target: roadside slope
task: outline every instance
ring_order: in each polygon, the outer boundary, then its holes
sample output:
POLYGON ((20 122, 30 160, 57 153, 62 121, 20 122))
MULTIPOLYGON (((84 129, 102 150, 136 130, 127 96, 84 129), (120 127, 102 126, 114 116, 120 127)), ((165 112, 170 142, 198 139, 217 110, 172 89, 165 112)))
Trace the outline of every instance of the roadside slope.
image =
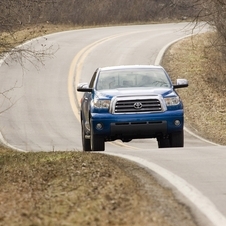
POLYGON ((166 52, 161 63, 169 73, 174 82, 178 78, 186 78, 189 82, 189 87, 186 89, 177 90, 184 102, 186 126, 192 131, 198 135, 213 142, 223 145, 226 145, 226 106, 224 96, 225 98, 225 80, 226 68, 222 60, 221 56, 216 50, 212 43, 215 38, 215 33, 205 33, 181 40, 171 46, 166 52))
POLYGON ((180 225, 193 226, 197 225, 189 209, 183 204, 176 200, 171 190, 160 186, 156 179, 143 169, 133 163, 120 158, 96 153, 71 152, 25 153, 21 153, 8 150, 0 153, 0 172, 2 176, 0 178, 0 225, 22 226, 35 225, 45 226, 68 225, 96 225, 100 226, 113 225, 120 225, 171 226, 180 225))

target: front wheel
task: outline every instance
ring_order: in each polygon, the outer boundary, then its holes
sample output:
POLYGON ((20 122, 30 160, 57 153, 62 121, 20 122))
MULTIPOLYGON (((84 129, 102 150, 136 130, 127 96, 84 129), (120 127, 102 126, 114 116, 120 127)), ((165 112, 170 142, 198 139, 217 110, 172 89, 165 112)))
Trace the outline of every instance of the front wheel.
POLYGON ((170 134, 169 138, 170 142, 170 146, 173 147, 184 147, 184 134, 183 129, 182 131, 171 133, 173 134, 170 134))
POLYGON ((81 125, 82 135, 82 141, 83 151, 91 151, 91 146, 90 139, 86 139, 85 126, 83 122, 84 121, 81 121, 81 125))

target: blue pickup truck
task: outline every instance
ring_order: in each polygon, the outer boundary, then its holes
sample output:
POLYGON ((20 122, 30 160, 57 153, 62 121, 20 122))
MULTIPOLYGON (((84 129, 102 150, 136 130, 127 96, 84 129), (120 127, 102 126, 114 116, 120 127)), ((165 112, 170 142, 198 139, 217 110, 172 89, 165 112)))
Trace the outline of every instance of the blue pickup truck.
POLYGON ((124 66, 117 66, 98 68, 94 73, 89 84, 83 83, 78 84, 77 91, 84 92, 81 102, 81 110, 80 110, 82 138, 83 151, 105 151, 105 142, 112 141, 119 139, 124 142, 128 142, 134 139, 156 138, 158 143, 158 148, 180 147, 184 147, 184 134, 183 130, 184 122, 184 114, 182 102, 175 89, 180 88, 187 87, 188 83, 186 79, 177 79, 177 83, 173 84, 169 76, 162 66, 144 65, 128 65, 124 66))

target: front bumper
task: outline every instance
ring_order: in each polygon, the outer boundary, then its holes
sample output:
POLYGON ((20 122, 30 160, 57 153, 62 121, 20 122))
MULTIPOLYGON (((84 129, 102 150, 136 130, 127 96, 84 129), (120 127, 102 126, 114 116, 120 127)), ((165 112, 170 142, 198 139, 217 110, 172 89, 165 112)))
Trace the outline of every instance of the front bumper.
POLYGON ((94 134, 104 135, 109 140, 113 139, 128 138, 134 139, 137 138, 153 138, 162 135, 167 135, 170 133, 183 130, 184 119, 183 114, 183 110, 177 110, 173 111, 168 111, 159 113, 135 114, 127 114, 93 113, 91 115, 91 126, 94 134), (181 123, 178 125, 178 121, 181 123), (177 125, 174 123, 177 122, 177 125))

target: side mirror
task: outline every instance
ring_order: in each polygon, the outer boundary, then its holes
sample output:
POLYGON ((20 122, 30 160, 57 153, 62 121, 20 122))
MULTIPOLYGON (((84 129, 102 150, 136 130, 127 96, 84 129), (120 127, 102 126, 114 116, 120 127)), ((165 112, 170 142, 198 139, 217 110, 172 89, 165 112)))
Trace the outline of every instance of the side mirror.
POLYGON ((77 91, 82 92, 92 92, 92 88, 89 88, 89 87, 88 83, 79 83, 77 87, 77 91))
POLYGON ((188 83, 187 79, 177 79, 177 84, 173 85, 174 89, 179 88, 181 88, 188 87, 188 83))

